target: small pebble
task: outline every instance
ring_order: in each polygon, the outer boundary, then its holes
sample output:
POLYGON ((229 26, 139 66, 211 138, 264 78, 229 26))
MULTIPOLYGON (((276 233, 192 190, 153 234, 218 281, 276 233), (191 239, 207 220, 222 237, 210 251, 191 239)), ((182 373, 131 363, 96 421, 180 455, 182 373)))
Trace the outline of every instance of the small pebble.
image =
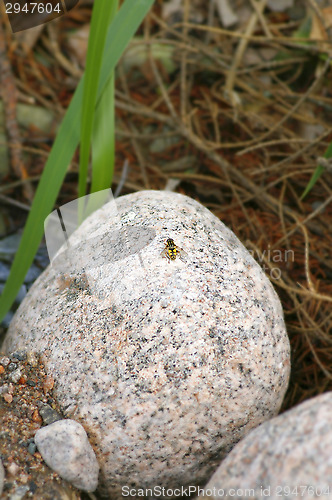
POLYGON ((13 358, 20 361, 24 361, 25 360, 27 356, 26 353, 22 352, 16 352, 12 354, 11 355, 12 360, 13 358))
POLYGON ((30 489, 29 486, 18 486, 12 495, 10 495, 9 500, 22 500, 26 494, 29 490, 30 489))
POLYGON ((68 420, 61 420, 40 429, 36 432, 35 441, 39 451, 48 466, 58 473, 62 478, 68 481, 76 487, 83 490, 92 492, 97 488, 98 480, 99 467, 98 463, 83 426, 76 421, 67 419, 68 420))
POLYGON ((7 393, 3 395, 3 399, 9 404, 12 402, 13 398, 13 396, 11 394, 7 393))
POLYGON ((9 392, 9 388, 8 384, 4 384, 0 386, 0 394, 4 394, 9 392))
POLYGON ((29 351, 28 353, 27 351, 27 360, 28 364, 34 367, 38 367, 37 366, 39 362, 38 355, 37 356, 36 352, 29 351))
POLYGON ((10 358, 6 356, 0 356, 0 364, 5 367, 9 365, 10 361, 10 358))
POLYGON ((38 409, 35 409, 33 413, 31 418, 32 418, 33 421, 38 423, 42 423, 42 419, 39 413, 38 409))
POLYGON ((54 381, 53 377, 49 376, 47 376, 43 384, 43 388, 44 394, 46 394, 51 390, 53 389, 54 385, 54 381))
POLYGON ((63 417, 56 411, 51 407, 49 405, 42 403, 40 403, 39 408, 39 412, 43 420, 44 425, 49 425, 57 421, 62 420, 63 417))
POLYGON ((18 381, 19 384, 26 384, 27 378, 28 377, 24 374, 23 374, 18 381))
POLYGON ((13 392, 13 384, 11 383, 7 384, 4 384, 0 386, 0 394, 4 394, 7 393, 12 394, 13 392))
POLYGON ((30 442, 32 443, 29 443, 28 447, 28 451, 32 456, 36 451, 37 447, 35 443, 34 442, 30 442))
POLYGON ((37 488, 37 485, 32 481, 30 481, 29 483, 30 489, 30 491, 32 494, 36 492, 37 488))
POLYGON ((20 379, 22 375, 22 373, 20 369, 18 368, 10 374, 10 377, 9 377, 12 382, 17 383, 20 379))
POLYGON ((10 476, 16 476, 20 469, 20 467, 14 462, 13 462, 7 467, 7 471, 10 476))

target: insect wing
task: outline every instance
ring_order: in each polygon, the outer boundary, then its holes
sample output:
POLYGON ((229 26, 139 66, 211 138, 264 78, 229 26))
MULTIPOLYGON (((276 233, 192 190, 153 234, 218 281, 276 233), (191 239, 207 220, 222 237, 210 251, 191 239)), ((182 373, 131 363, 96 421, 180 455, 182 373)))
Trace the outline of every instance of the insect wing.
POLYGON ((177 252, 179 256, 179 257, 182 261, 186 261, 186 260, 188 256, 187 252, 184 251, 181 247, 177 247, 177 252))
POLYGON ((161 256, 168 259, 169 261, 169 257, 167 249, 165 247, 165 250, 164 248, 160 254, 161 256))

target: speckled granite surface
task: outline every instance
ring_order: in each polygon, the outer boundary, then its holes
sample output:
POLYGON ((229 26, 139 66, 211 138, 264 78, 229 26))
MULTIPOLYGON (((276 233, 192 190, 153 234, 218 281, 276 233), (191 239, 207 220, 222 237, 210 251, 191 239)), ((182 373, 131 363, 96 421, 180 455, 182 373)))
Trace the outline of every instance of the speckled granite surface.
POLYGON ((278 413, 288 383, 290 362, 288 341, 279 300, 272 286, 258 265, 232 232, 205 208, 190 198, 170 192, 146 191, 122 197, 117 200, 118 218, 112 205, 106 205, 86 220, 72 237, 69 254, 61 254, 37 281, 20 307, 12 323, 4 344, 6 350, 35 350, 43 353, 46 368, 55 380, 55 390, 64 414, 81 422, 87 431, 101 467, 101 487, 115 498, 121 498, 121 486, 145 487, 196 484, 205 482, 231 447, 252 428, 278 413), (184 262, 178 258, 170 262, 161 255, 169 237, 188 254, 184 262))
POLYGON ((239 443, 235 447, 219 467, 203 490, 215 492, 210 498, 232 498, 236 499, 251 498, 256 499, 267 498, 275 500, 282 498, 302 498, 307 499, 312 498, 331 499, 332 493, 332 391, 304 402, 252 431, 239 443))

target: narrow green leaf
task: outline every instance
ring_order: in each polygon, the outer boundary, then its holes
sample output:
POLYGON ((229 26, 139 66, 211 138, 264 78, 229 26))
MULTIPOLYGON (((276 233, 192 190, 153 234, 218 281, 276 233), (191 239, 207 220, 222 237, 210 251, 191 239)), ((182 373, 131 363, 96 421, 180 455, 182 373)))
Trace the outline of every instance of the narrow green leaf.
MULTIPOLYGON (((325 169, 322 165, 318 165, 315 170, 312 176, 303 193, 302 194, 300 199, 303 200, 305 197, 311 190, 316 183, 320 176, 321 176, 325 169)), ((332 142, 331 142, 328 147, 324 155, 324 158, 328 159, 332 157, 332 142)))
POLYGON ((315 170, 310 180, 300 198, 302 200, 304 199, 311 190, 316 183, 319 178, 322 174, 325 168, 320 165, 318 165, 315 170))
POLYGON ((93 126, 95 105, 97 96, 100 72, 102 64, 105 42, 110 21, 114 18, 118 4, 118 0, 95 0, 92 15, 86 65, 84 91, 82 109, 80 152, 79 191, 79 197, 86 195, 86 189, 92 130, 93 126))
MULTIPOLYGON (((92 140, 92 178, 91 193, 101 193, 110 188, 114 170, 115 148, 115 129, 114 124, 115 120, 114 107, 114 77, 112 76, 108 81, 95 112, 92 140)), ((82 220, 99 208, 104 203, 103 198, 89 195, 87 206, 84 209, 82 220)))
POLYGON ((108 81, 105 87, 95 113, 93 135, 92 158, 92 182, 91 193, 109 188, 111 184, 114 170, 115 152, 115 123, 114 100, 114 71, 112 76, 108 81))

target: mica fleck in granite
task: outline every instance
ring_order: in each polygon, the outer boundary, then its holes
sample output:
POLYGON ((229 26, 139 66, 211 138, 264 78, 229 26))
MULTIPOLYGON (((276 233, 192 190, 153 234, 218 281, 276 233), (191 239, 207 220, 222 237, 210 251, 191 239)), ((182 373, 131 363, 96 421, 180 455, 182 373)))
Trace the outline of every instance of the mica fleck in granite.
POLYGON ((87 219, 71 237, 69 251, 60 253, 53 263, 34 284, 14 317, 3 346, 8 353, 16 349, 41 351, 48 373, 55 380, 54 391, 65 415, 82 423, 88 434, 101 468, 100 488, 114 499, 121 498, 122 487, 128 485, 137 488, 160 486, 171 487, 204 483, 228 452, 249 430, 278 413, 288 384, 290 363, 289 345, 280 302, 272 286, 260 267, 232 232, 210 212, 196 201, 174 192, 144 191, 122 197, 100 209, 87 219), (184 262, 178 258, 170 262, 161 255, 169 237, 188 254, 184 262))
MULTIPOLYGON (((202 489, 209 498, 215 499, 228 498, 239 499, 248 498, 259 499, 268 498, 274 500, 282 498, 322 498, 327 499, 332 497, 332 391, 308 400, 253 430, 240 442, 233 449, 221 464, 208 483, 202 489)), ((203 493, 199 498, 205 498, 203 493)))

